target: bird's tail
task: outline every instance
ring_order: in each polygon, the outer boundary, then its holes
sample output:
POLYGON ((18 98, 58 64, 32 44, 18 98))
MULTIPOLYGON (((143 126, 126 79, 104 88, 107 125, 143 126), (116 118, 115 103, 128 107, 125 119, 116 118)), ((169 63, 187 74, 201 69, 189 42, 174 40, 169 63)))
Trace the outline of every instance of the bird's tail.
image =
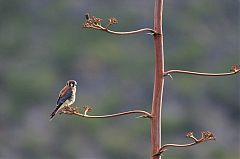
POLYGON ((61 105, 57 106, 51 114, 50 117, 50 122, 52 120, 57 113, 61 105))

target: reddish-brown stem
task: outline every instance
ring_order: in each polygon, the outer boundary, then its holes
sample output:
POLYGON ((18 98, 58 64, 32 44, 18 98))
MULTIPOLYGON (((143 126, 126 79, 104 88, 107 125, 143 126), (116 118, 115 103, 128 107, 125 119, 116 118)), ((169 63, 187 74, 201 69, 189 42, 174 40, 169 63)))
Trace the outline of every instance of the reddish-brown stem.
POLYGON ((188 147, 204 142, 212 140, 215 140, 216 139, 214 134, 209 131, 206 131, 202 132, 202 137, 199 139, 198 140, 195 136, 194 138, 193 132, 189 132, 186 137, 190 138, 194 140, 194 142, 186 144, 166 144, 161 147, 158 152, 159 153, 157 153, 152 156, 159 156, 169 148, 172 147, 188 147))
POLYGON ((97 27, 89 27, 97 30, 101 30, 106 32, 109 33, 117 35, 129 35, 138 33, 143 32, 148 32, 152 34, 156 34, 154 30, 150 28, 146 28, 140 29, 134 31, 122 32, 113 31, 109 29, 106 27, 99 26, 97 27))
POLYGON ((200 142, 191 142, 193 143, 185 144, 166 144, 164 145, 160 148, 158 153, 152 156, 159 156, 160 155, 168 149, 166 148, 173 147, 189 147, 197 144, 200 142))
MULTIPOLYGON (((154 34, 154 40, 155 60, 155 71, 154 86, 152 104, 152 113, 151 134, 151 151, 152 155, 157 153, 161 146, 161 120, 162 100, 163 94, 164 80, 163 76, 164 72, 164 55, 163 46, 162 25, 162 20, 163 4, 163 0, 155 0, 154 11, 154 31, 159 34, 154 34)), ((162 157, 158 156, 153 156, 150 158, 154 159, 158 159, 162 157)))
POLYGON ((143 28, 143 29, 136 30, 134 31, 122 32, 118 32, 107 29, 105 31, 112 34, 123 35, 127 35, 134 34, 142 32, 148 32, 154 34, 156 33, 152 30, 154 29, 147 28, 143 28))
POLYGON ((240 70, 233 71, 225 73, 208 73, 196 72, 181 70, 170 70, 165 72, 164 71, 164 76, 169 75, 173 73, 178 73, 189 74, 193 75, 206 76, 225 76, 232 75, 236 74, 240 72, 240 70))
POLYGON ((183 144, 166 144, 161 147, 160 151, 161 151, 168 148, 169 147, 187 147, 192 146, 198 143, 199 142, 191 142, 193 143, 183 144))
POLYGON ((143 114, 142 117, 151 118, 151 114, 145 111, 141 110, 134 110, 118 113, 107 115, 89 115, 87 114, 88 110, 85 110, 84 114, 80 113, 79 112, 75 110, 71 110, 71 107, 70 109, 64 110, 63 111, 64 114, 75 115, 82 117, 89 118, 109 118, 121 116, 131 114, 143 114))

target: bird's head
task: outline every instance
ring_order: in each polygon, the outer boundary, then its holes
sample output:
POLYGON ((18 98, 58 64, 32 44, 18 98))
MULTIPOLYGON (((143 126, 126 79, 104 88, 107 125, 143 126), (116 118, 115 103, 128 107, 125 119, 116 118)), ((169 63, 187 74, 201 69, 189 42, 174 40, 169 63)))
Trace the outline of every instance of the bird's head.
POLYGON ((66 84, 67 86, 72 87, 76 87, 77 86, 77 82, 74 80, 68 80, 66 84))

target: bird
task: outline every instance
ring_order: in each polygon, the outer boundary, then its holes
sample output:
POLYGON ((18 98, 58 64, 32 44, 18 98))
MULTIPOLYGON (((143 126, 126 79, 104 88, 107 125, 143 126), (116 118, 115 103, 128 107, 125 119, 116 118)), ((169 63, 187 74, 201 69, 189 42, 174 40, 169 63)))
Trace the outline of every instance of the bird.
POLYGON ((56 105, 56 107, 52 113, 51 112, 50 118, 50 122, 58 112, 65 107, 68 106, 72 105, 75 101, 76 95, 76 90, 77 82, 74 80, 68 80, 66 84, 60 92, 59 95, 56 105))

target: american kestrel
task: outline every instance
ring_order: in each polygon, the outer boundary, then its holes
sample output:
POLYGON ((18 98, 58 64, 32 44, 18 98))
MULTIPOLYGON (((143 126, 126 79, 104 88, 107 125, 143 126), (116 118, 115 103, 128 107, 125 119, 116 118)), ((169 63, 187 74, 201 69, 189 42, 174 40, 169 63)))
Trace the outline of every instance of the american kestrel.
POLYGON ((51 113, 50 118, 51 121, 53 118, 58 112, 59 111, 65 107, 68 106, 72 105, 75 101, 76 95, 76 90, 77 82, 74 80, 69 80, 60 92, 59 95, 59 99, 58 97, 57 104, 55 110, 51 113))

